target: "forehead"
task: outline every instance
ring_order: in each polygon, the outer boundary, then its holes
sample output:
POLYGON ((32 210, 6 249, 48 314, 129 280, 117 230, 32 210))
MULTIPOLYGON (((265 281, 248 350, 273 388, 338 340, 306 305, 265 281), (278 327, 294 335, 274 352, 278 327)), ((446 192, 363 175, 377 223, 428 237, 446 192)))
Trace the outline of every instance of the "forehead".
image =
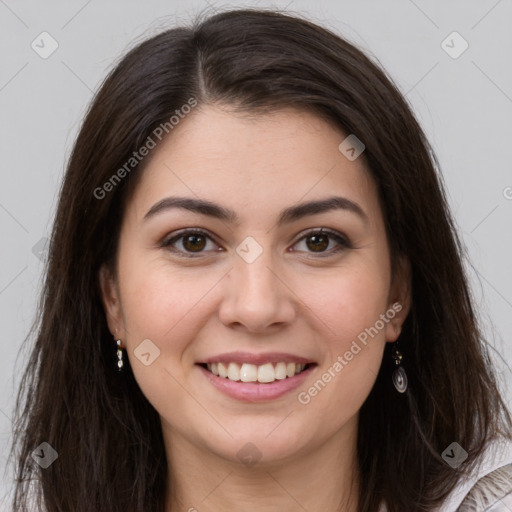
POLYGON ((133 199, 137 217, 142 217, 153 204, 167 195, 195 196, 230 205, 243 217, 263 218, 263 214, 281 210, 282 206, 308 200, 321 199, 335 195, 341 195, 359 203, 367 210, 378 209, 375 185, 365 166, 364 155, 351 162, 339 150, 339 145, 348 135, 331 123, 310 112, 288 109, 266 114, 251 115, 236 113, 226 108, 202 106, 183 119, 153 152, 137 186, 133 199))

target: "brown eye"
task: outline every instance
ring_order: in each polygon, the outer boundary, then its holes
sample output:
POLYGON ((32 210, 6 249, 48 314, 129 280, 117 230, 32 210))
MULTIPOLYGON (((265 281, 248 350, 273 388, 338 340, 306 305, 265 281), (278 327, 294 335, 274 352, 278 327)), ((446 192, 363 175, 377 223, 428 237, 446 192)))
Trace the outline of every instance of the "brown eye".
POLYGON ((311 254, 312 253, 317 253, 320 257, 334 255, 342 251, 352 248, 352 245, 348 238, 335 232, 320 229, 313 231, 311 231, 301 238, 295 245, 296 246, 304 243, 305 247, 304 252, 311 254), (329 248, 331 242, 334 242, 334 247, 329 248))
MULTIPOLYGON (((194 257, 194 254, 201 255, 206 255, 207 253, 212 251, 208 249, 208 243, 213 244, 214 248, 216 245, 209 234, 200 230, 189 230, 187 231, 183 231, 173 237, 163 241, 160 246, 169 250, 178 256, 189 257, 194 257)), ((216 251, 220 250, 218 247, 216 251)))
POLYGON ((182 244, 185 249, 189 251, 194 252, 200 251, 205 248, 206 242, 206 238, 202 235, 192 234, 181 238, 183 239, 182 244))
POLYGON ((315 252, 321 252, 325 250, 329 245, 329 237, 324 234, 312 234, 307 236, 308 243, 306 241, 308 248, 315 252))

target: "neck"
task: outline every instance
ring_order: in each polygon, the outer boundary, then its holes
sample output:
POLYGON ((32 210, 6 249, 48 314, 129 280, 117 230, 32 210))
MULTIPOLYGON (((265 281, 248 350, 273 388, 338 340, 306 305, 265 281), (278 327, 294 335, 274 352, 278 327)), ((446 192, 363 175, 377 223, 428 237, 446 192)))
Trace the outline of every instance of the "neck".
POLYGON ((285 460, 261 461, 251 466, 244 465, 237 460, 230 460, 194 445, 175 432, 163 431, 169 464, 168 493, 166 499, 166 512, 219 512, 229 510, 246 510, 262 512, 295 512, 302 509, 311 512, 337 511, 342 512, 358 512, 359 473, 356 456, 357 418, 354 418, 333 436, 323 442, 301 450, 301 454, 293 454, 285 460))

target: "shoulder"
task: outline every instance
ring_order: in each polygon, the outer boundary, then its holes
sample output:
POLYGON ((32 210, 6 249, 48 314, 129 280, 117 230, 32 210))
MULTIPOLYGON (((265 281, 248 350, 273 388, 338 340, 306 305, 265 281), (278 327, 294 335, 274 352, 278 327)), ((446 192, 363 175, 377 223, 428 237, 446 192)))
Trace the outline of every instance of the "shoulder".
POLYGON ((492 471, 488 474, 480 478, 466 495, 456 512, 507 512, 512 510, 512 462, 492 471))
MULTIPOLYGON (((489 446, 481 462, 474 471, 471 477, 460 482, 436 512, 512 512, 512 443, 507 442, 496 442, 489 446)), ((382 504, 377 512, 387 512, 386 505, 382 504)))
POLYGON ((508 512, 512 509, 509 505, 512 501, 512 444, 508 441, 495 442, 489 446, 480 464, 476 468, 471 477, 461 481, 448 498, 438 512, 503 512, 508 512))

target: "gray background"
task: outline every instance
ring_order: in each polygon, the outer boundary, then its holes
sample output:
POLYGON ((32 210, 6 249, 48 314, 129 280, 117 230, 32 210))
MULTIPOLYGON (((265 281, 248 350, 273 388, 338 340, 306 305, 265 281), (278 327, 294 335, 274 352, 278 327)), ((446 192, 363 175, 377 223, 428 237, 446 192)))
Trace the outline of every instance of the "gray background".
MULTIPOLYGON (((441 164, 450 202, 474 268, 468 268, 488 339, 509 364, 512 360, 512 229, 512 173, 510 168, 512 148, 512 59, 512 4, 511 0, 453 1, 400 0, 386 1, 302 1, 229 3, 196 1, 28 1, 0 0, 0 131, 1 157, 0 218, 1 255, 0 276, 1 344, 0 371, 0 468, 4 468, 11 436, 13 399, 27 354, 18 352, 34 317, 43 268, 42 239, 49 235, 61 177, 81 120, 94 92, 114 62, 137 42, 175 24, 188 21, 198 12, 245 6, 276 7, 307 15, 312 20, 327 26, 352 41, 382 64, 408 99, 433 146, 441 164), (440 44, 455 30, 469 43, 468 49, 457 58, 452 58, 440 44), (30 45, 45 30, 58 42, 58 49, 44 60, 30 45)), ((498 368, 509 406, 512 402, 512 374, 497 360, 498 368)), ((0 501, 11 487, 12 473, 7 468, 0 483, 0 501)), ((460 41, 448 39, 451 53, 461 48, 460 41)))

